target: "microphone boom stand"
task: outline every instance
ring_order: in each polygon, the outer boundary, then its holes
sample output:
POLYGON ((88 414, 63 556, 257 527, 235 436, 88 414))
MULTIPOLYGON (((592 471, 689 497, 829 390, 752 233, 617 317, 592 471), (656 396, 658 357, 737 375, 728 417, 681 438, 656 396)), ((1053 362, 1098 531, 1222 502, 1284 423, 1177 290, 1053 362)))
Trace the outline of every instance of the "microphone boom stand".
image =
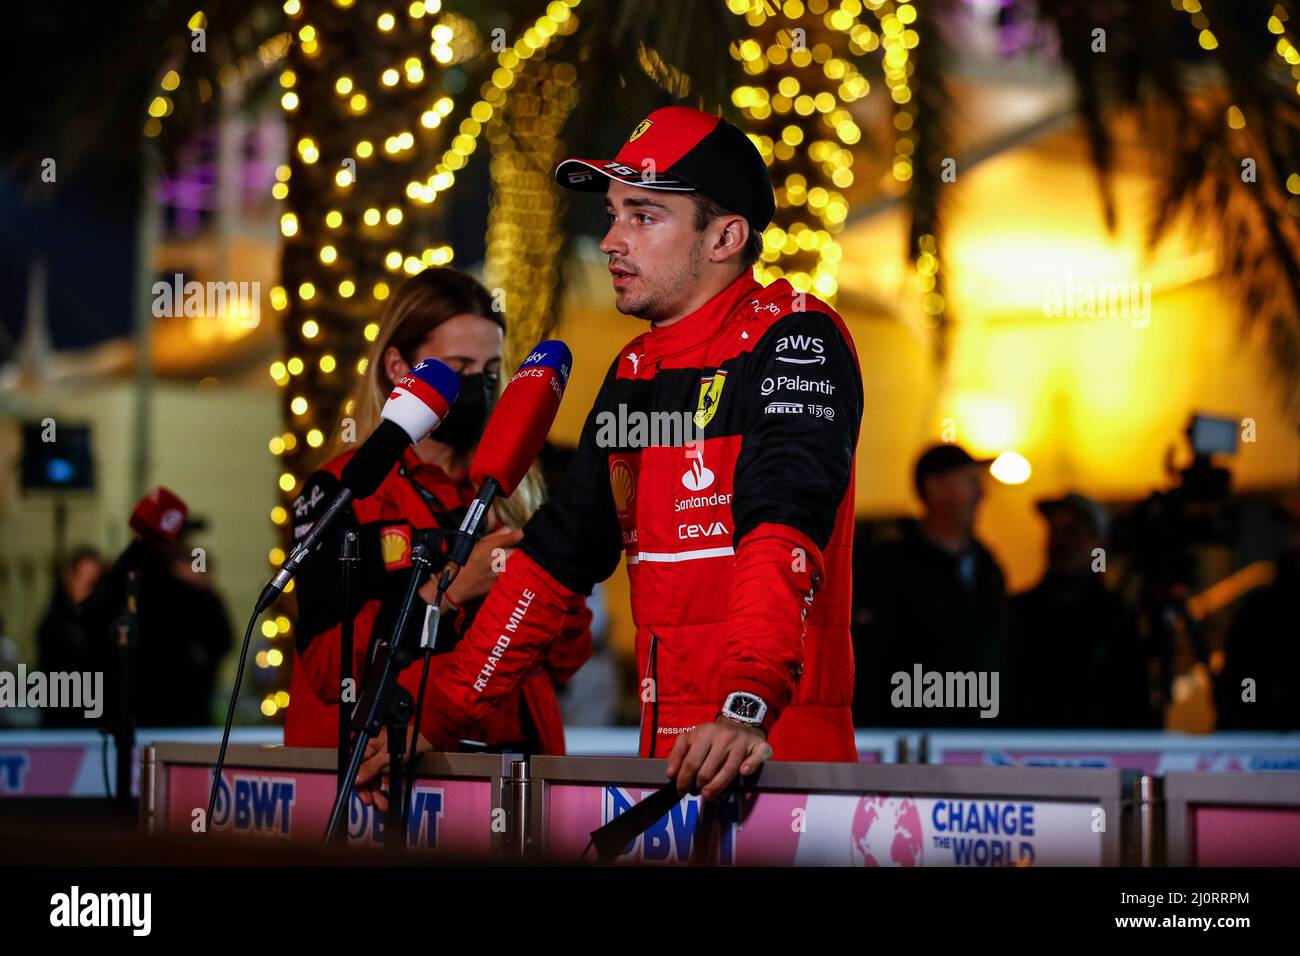
POLYGON ((413 658, 412 650, 400 645, 420 587, 428 574, 432 559, 428 547, 421 542, 412 549, 412 571, 406 592, 386 648, 379 649, 380 666, 370 668, 351 720, 351 727, 356 733, 344 783, 337 794, 325 835, 325 844, 332 843, 348 804, 367 744, 378 734, 381 725, 387 729, 390 782, 385 841, 388 848, 400 848, 406 845, 404 765, 407 731, 413 704, 410 692, 397 683, 397 677, 413 658))
MULTIPOLYGON (((440 575, 433 604, 435 621, 431 632, 424 635, 420 645, 423 664, 417 699, 414 710, 417 727, 422 713, 431 659, 438 629, 442 600, 450 585, 468 560, 478 539, 477 531, 484 516, 501 489, 496 479, 487 476, 480 486, 480 492, 468 509, 457 531, 446 534, 447 560, 440 575)), ((413 739, 410 748, 407 787, 404 800, 409 808, 414 782, 414 770, 418 755, 417 741, 413 739)))
MULTIPOLYGON (((350 714, 345 701, 348 685, 354 678, 352 663, 354 628, 352 601, 352 584, 353 572, 359 561, 358 536, 355 530, 348 529, 341 537, 338 559, 342 591, 341 599, 342 611, 340 642, 339 681, 340 694, 338 716, 337 765, 336 796, 344 791, 348 783, 347 771, 349 761, 350 727, 350 714)), ((340 842, 346 842, 345 835, 340 842)))

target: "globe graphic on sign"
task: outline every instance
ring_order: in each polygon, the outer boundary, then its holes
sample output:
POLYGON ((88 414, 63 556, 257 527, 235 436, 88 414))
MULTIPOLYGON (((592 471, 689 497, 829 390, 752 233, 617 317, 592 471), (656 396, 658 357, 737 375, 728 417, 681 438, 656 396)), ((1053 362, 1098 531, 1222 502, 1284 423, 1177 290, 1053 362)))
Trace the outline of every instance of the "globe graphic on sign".
POLYGON ((860 799, 852 821, 851 862, 858 866, 920 866, 922 861, 923 843, 920 812, 914 800, 906 797, 865 796, 860 799))

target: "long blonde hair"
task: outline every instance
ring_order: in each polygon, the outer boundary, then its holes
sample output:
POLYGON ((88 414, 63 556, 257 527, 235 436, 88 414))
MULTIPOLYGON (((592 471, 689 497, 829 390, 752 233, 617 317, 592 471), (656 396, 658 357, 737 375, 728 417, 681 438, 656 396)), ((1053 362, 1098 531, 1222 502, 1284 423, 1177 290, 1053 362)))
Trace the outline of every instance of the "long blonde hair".
MULTIPOLYGON (((428 268, 405 280, 390 297, 377 334, 368 352, 365 372, 358 379, 328 446, 327 460, 350 449, 342 435, 343 418, 351 418, 355 424, 355 435, 369 435, 378 424, 381 411, 392 389, 383 358, 388 347, 394 347, 409 364, 418 359, 415 351, 439 325, 456 315, 471 314, 493 321, 505 331, 506 325, 503 314, 493 308, 493 299, 486 289, 471 276, 450 268, 428 268)), ((544 500, 544 488, 538 467, 534 464, 509 498, 498 498, 491 509, 497 524, 520 528, 544 500)))

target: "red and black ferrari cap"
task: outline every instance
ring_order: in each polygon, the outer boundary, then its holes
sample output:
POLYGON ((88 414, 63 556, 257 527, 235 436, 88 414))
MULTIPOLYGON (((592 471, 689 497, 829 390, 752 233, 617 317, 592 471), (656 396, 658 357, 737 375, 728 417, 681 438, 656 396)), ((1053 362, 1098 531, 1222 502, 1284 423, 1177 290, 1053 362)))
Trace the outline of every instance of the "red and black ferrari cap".
POLYGON ((655 110, 638 124, 613 160, 570 158, 556 166, 555 177, 561 186, 582 191, 605 192, 608 178, 647 189, 701 193, 728 210, 744 217, 756 233, 761 233, 771 221, 776 207, 768 170, 757 148, 740 129, 718 116, 688 107, 672 106, 655 110))

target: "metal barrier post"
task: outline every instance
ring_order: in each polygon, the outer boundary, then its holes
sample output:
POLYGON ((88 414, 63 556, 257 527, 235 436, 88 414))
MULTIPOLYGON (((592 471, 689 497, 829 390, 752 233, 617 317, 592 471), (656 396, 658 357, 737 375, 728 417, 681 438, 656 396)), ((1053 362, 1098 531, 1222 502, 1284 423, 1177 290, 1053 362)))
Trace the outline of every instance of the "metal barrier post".
POLYGON ((1143 774, 1134 783, 1134 800, 1136 807, 1138 865, 1142 867, 1154 867, 1163 865, 1163 782, 1161 778, 1151 775, 1143 774))
POLYGON ((156 796, 155 785, 156 751, 154 746, 141 747, 140 756, 140 817, 141 829, 147 834, 152 835, 155 831, 155 804, 156 796))
POLYGON ((529 810, 530 784, 528 773, 527 760, 511 761, 509 782, 511 787, 510 798, 512 823, 509 829, 510 838, 507 849, 507 855, 522 859, 526 854, 530 835, 528 814, 529 810))

